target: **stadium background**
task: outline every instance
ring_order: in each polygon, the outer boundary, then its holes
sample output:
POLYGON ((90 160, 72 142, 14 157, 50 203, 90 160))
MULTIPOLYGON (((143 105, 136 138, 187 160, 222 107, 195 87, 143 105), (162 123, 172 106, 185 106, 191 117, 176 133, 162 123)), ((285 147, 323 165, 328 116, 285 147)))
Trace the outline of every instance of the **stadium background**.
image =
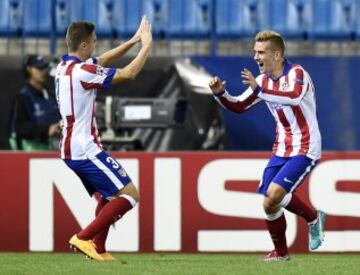
MULTIPOLYGON (((227 80, 229 90, 234 94, 244 89, 239 78, 239 71, 245 67, 256 73, 257 69, 252 59, 252 37, 259 30, 272 29, 281 33, 287 41, 289 59, 304 66, 313 78, 316 88, 319 120, 323 139, 324 159, 299 192, 316 207, 321 207, 329 213, 328 238, 321 251, 360 251, 360 232, 359 208, 360 156, 360 116, 357 109, 360 103, 360 90, 357 84, 358 70, 360 63, 360 0, 136 0, 0 0, 0 111, 0 145, 3 150, 9 149, 7 138, 8 117, 12 100, 22 84, 22 56, 28 53, 39 53, 53 60, 65 53, 64 35, 67 25, 74 20, 84 19, 96 23, 99 40, 97 54, 107 50, 130 37, 134 33, 142 15, 147 14, 153 26, 155 43, 151 57, 137 80, 133 83, 111 89, 109 95, 130 98, 158 98, 185 99, 187 103, 185 122, 175 127, 160 128, 149 125, 124 129, 118 125, 114 129, 121 139, 124 132, 142 145, 128 146, 124 138, 117 142, 107 142, 116 157, 122 159, 140 188, 142 199, 140 206, 114 228, 110 246, 114 251, 138 251, 142 252, 169 251, 191 252, 204 251, 265 251, 272 247, 262 220, 259 198, 254 192, 274 137, 274 122, 263 104, 240 116, 219 109, 208 93, 196 91, 193 84, 205 72, 217 74, 227 80), (193 73, 190 78, 184 76, 182 69, 188 65, 193 73), (142 152, 119 152, 131 148, 142 152), (214 169, 215 173, 209 173, 209 167, 214 169)), ((55 153, 26 153, 2 151, 0 155, 0 190, 4 197, 0 203, 0 220, 8 222, 1 229, 0 251, 65 251, 67 240, 71 234, 90 220, 95 201, 83 197, 81 183, 62 166, 55 153), (20 204, 9 212, 12 198, 11 194, 17 194, 20 204)), ((290 249, 295 252, 307 252, 306 223, 290 215, 289 237, 292 241, 290 249)), ((130 51, 118 65, 127 63, 137 51, 130 51)), ((98 106, 103 106, 104 97, 100 96, 98 106)), ((104 114, 100 112, 97 117, 103 122, 104 114)))

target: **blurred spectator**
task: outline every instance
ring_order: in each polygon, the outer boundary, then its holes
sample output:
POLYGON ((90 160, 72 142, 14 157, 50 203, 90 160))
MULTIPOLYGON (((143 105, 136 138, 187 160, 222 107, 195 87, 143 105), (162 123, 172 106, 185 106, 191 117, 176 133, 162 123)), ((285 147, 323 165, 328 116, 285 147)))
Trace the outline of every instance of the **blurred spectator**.
POLYGON ((10 115, 11 122, 10 127, 11 131, 10 144, 13 150, 35 151, 38 150, 51 150, 57 148, 58 136, 60 132, 60 127, 59 122, 60 118, 57 107, 54 93, 50 93, 47 87, 47 83, 49 72, 49 64, 42 56, 34 55, 29 55, 24 58, 23 65, 23 72, 26 79, 26 83, 14 100, 11 116, 10 115))

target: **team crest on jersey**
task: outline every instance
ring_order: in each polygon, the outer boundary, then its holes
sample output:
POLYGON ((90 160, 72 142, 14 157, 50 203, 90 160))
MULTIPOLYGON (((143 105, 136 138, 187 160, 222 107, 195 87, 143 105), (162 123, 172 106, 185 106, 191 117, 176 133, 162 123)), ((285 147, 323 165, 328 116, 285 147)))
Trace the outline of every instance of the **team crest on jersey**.
POLYGON ((101 76, 106 75, 107 75, 109 70, 108 68, 100 67, 102 66, 97 66, 96 70, 96 74, 101 76))
POLYGON ((289 83, 285 82, 281 84, 281 87, 283 91, 284 91, 288 90, 289 87, 289 83))

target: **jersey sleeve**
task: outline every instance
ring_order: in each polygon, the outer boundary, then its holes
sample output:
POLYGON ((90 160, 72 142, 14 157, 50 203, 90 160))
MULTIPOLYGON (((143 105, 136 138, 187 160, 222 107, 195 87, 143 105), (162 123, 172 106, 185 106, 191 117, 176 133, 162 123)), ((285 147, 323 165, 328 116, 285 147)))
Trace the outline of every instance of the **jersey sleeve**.
POLYGON ((301 67, 295 67, 290 70, 288 75, 289 83, 289 90, 287 91, 273 90, 266 87, 261 87, 261 91, 259 92, 258 97, 264 100, 285 105, 298 105, 306 93, 309 83, 309 77, 301 67))
POLYGON ((85 90, 98 89, 108 89, 113 78, 115 74, 116 70, 115 68, 107 68, 94 64, 85 63, 80 66, 80 74, 79 79, 82 86, 85 90))
POLYGON ((240 113, 245 111, 247 110, 262 100, 257 96, 258 91, 254 91, 249 87, 247 90, 238 96, 233 96, 229 94, 226 90, 223 92, 217 95, 215 95, 215 98, 220 105, 226 109, 236 113, 240 113))

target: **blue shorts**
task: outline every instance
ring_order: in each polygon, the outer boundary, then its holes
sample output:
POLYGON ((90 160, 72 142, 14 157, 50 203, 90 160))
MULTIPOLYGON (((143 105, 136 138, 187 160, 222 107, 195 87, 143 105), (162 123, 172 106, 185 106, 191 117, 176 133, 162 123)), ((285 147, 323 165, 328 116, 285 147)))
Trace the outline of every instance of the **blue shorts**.
POLYGON ((305 156, 283 157, 279 157, 274 155, 270 159, 263 173, 262 180, 257 191, 257 192, 267 196, 267 192, 269 185, 273 182, 278 184, 284 188, 288 193, 292 192, 298 188, 307 174, 314 168, 317 163, 317 161, 309 158, 305 156))
POLYGON ((79 177, 84 185, 91 197, 94 192, 98 192, 102 194, 105 198, 111 196, 115 194, 124 187, 131 182, 132 182, 125 170, 116 160, 109 156, 107 152, 103 151, 98 154, 92 159, 78 160, 64 160, 67 166, 73 170, 79 177))

